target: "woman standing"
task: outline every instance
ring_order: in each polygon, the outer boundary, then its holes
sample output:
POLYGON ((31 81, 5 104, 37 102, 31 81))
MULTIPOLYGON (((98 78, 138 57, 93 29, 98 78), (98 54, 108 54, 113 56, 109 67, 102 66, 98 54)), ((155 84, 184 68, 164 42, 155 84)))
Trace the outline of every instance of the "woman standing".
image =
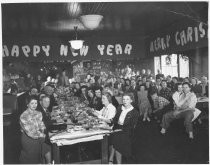
POLYGON ((46 147, 44 142, 45 140, 45 136, 44 132, 46 128, 42 120, 42 116, 41 112, 36 111, 37 106, 38 102, 36 98, 37 97, 33 97, 29 98, 28 106, 27 110, 24 111, 20 117, 20 123, 22 135, 21 136, 21 142, 22 146, 20 158, 20 163, 23 164, 38 164, 42 163, 42 156, 44 157, 49 152, 48 147, 46 147))
MULTIPOLYGON (((114 125, 114 129, 121 129, 123 130, 114 134, 113 133, 112 139, 114 150, 114 151, 118 165, 122 163, 122 155, 125 156, 129 164, 129 160, 131 160, 132 154, 131 150, 132 140, 134 133, 134 129, 137 123, 139 115, 138 111, 133 107, 131 103, 132 103, 133 99, 131 94, 128 93, 123 95, 123 105, 118 108, 117 111, 117 112, 113 120, 114 125)), ((111 155, 109 159, 110 163, 113 162, 113 158, 111 155)))
POLYGON ((150 122, 150 119, 148 115, 150 114, 152 110, 151 107, 150 103, 148 99, 148 91, 145 90, 145 86, 143 85, 140 86, 140 91, 137 92, 138 98, 138 104, 139 108, 140 116, 143 115, 143 121, 147 121, 146 120, 150 122))

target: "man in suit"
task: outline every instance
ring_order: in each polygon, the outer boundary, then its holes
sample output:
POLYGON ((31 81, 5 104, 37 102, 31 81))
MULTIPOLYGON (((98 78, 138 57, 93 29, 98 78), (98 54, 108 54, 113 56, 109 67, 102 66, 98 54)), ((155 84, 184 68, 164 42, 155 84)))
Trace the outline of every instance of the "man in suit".
POLYGON ((49 140, 48 131, 49 133, 49 128, 52 122, 51 120, 50 113, 48 109, 50 105, 50 97, 46 95, 42 94, 44 95, 41 95, 39 105, 37 109, 37 110, 41 112, 42 114, 43 119, 42 119, 45 125, 46 129, 46 139, 44 145, 45 149, 48 151, 45 155, 44 158, 45 156, 45 162, 48 164, 52 163, 51 162, 51 145, 49 140))
POLYGON ((48 84, 48 85, 44 87, 44 93, 43 94, 47 95, 50 99, 50 104, 48 108, 49 111, 52 112, 52 107, 57 105, 55 98, 53 94, 54 94, 54 86, 50 84, 48 84))
POLYGON ((99 88, 95 88, 95 95, 93 101, 93 107, 94 109, 99 111, 103 108, 102 99, 102 89, 98 87, 99 88))
POLYGON ((201 83, 200 84, 202 91, 201 96, 205 96, 208 97, 208 81, 206 76, 202 76, 201 79, 201 83))

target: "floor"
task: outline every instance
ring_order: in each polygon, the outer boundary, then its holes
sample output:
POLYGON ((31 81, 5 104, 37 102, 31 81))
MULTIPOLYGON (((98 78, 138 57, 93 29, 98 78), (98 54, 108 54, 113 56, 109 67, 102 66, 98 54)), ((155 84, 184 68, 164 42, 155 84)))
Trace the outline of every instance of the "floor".
MULTIPOLYGON (((133 148, 135 160, 133 163, 144 164, 173 164, 204 164, 209 163, 209 133, 208 129, 209 127, 207 119, 201 125, 197 124, 194 125, 195 138, 193 141, 189 141, 188 137, 185 131, 182 121, 178 121, 173 123, 170 128, 165 137, 160 134, 160 128, 158 124, 154 121, 149 122, 145 122, 139 121, 139 122, 136 128, 136 133, 134 145, 135 147, 133 148)), ((4 163, 13 164, 18 164, 18 160, 20 152, 20 141, 18 132, 14 131, 18 127, 14 127, 9 130, 5 126, 4 131, 4 163)), ((93 145, 99 147, 94 150, 93 147, 88 149, 88 146, 84 146, 83 149, 88 151, 82 152, 87 154, 83 154, 84 159, 89 159, 95 155, 97 157, 101 155, 96 151, 100 151, 100 146, 97 142, 93 145)), ((71 162, 71 157, 74 157, 76 148, 75 145, 70 151, 68 148, 64 149, 62 156, 64 160, 61 162, 66 163, 71 162), (68 153, 64 151, 68 151, 68 153)))

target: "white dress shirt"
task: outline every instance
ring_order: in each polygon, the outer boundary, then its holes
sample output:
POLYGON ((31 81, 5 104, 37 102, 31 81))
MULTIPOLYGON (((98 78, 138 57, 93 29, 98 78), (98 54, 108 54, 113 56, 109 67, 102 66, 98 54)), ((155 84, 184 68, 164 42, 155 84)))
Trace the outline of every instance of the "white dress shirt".
POLYGON ((119 118, 118 123, 119 125, 123 125, 124 123, 125 118, 128 112, 131 112, 129 111, 133 110, 134 107, 132 105, 131 107, 127 109, 123 106, 122 107, 122 111, 119 118))
POLYGON ((172 96, 173 100, 175 103, 175 107, 178 106, 179 106, 179 101, 181 97, 182 93, 183 92, 180 92, 176 91, 172 96))
POLYGON ((102 117, 106 119, 113 119, 116 113, 116 110, 115 105, 114 107, 111 103, 106 107, 104 107, 98 112, 100 117, 102 117))
POLYGON ((186 94, 184 92, 181 96, 180 101, 185 99, 187 97, 189 98, 181 105, 181 109, 187 109, 185 108, 195 109, 197 101, 197 98, 195 94, 191 92, 190 92, 186 94))

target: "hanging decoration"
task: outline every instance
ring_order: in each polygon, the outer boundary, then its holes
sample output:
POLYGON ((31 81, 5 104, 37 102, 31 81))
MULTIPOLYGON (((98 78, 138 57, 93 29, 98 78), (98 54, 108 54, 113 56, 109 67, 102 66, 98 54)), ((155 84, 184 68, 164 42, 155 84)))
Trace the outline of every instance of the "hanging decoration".
POLYGON ((171 60, 171 55, 167 55, 165 61, 166 61, 166 65, 171 65, 172 59, 171 60))

